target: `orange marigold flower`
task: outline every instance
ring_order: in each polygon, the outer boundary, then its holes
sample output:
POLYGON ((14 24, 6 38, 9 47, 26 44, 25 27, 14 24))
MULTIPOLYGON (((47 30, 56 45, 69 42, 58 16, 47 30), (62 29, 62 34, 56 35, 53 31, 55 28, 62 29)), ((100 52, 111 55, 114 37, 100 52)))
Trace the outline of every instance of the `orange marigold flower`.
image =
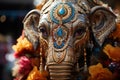
POLYGON ((108 57, 114 61, 120 61, 120 47, 113 47, 112 45, 108 44, 104 47, 103 51, 107 54, 108 57))
POLYGON ((23 34, 22 36, 20 36, 17 40, 17 44, 12 46, 13 50, 15 51, 14 55, 17 59, 18 58, 25 55, 26 54, 36 53, 40 53, 40 51, 43 55, 44 57, 45 55, 46 49, 48 48, 48 44, 46 40, 40 36, 40 42, 41 42, 37 48, 38 49, 34 50, 32 43, 28 41, 26 37, 25 38, 23 34))
POLYGON ((89 67, 89 72, 91 76, 87 79, 89 80, 112 80, 112 72, 110 72, 107 68, 103 68, 102 64, 100 63, 96 64, 98 65, 93 65, 89 67))
POLYGON ((112 37, 114 38, 112 39, 116 39, 116 38, 120 39, 120 24, 119 22, 116 26, 116 30, 109 36, 112 37))
POLYGON ((21 37, 17 39, 17 44, 16 45, 12 45, 14 46, 12 47, 15 52, 21 52, 23 50, 33 51, 33 47, 31 43, 24 37, 21 36, 21 37))
POLYGON ((47 73, 45 72, 39 73, 41 72, 37 69, 36 65, 31 72, 29 74, 27 78, 27 80, 47 80, 46 75, 47 77, 47 73))

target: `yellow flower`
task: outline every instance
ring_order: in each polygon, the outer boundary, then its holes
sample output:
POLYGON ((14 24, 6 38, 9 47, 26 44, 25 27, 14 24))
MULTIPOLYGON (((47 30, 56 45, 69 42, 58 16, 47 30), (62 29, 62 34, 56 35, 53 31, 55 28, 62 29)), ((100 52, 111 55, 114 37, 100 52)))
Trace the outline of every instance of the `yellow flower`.
POLYGON ((47 80, 47 78, 46 78, 48 74, 46 73, 48 72, 43 71, 41 74, 40 72, 37 68, 36 65, 31 72, 29 74, 27 78, 27 80, 47 80))
POLYGON ((116 26, 116 30, 109 36, 112 37, 114 38, 112 39, 119 39, 120 41, 120 24, 119 22, 116 26))
POLYGON ((33 47, 31 43, 27 40, 27 38, 21 36, 21 37, 17 39, 17 44, 16 45, 12 45, 14 46, 12 47, 15 52, 21 52, 24 48, 24 50, 33 51, 33 47))
POLYGON ((108 44, 104 47, 104 49, 103 50, 109 58, 115 61, 120 61, 120 47, 113 47, 112 45, 108 44))
POLYGON ((89 80, 112 80, 112 74, 107 68, 103 68, 102 64, 98 63, 97 65, 93 65, 89 67, 89 72, 91 76, 87 79, 89 80))

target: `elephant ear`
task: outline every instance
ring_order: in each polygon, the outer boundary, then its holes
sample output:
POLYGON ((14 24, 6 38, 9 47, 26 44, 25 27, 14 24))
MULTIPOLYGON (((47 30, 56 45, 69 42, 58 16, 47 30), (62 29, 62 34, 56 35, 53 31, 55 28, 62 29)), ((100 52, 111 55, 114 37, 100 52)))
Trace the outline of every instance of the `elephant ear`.
POLYGON ((100 6, 95 6, 97 7, 93 7, 91 10, 90 15, 90 21, 92 24, 92 26, 91 27, 94 38, 99 45, 102 46, 103 43, 106 37, 115 29, 116 21, 115 22, 116 17, 113 12, 112 12, 107 8, 100 6))
POLYGON ((24 27, 24 32, 25 36, 32 44, 34 48, 35 49, 36 49, 39 43, 39 39, 38 30, 37 28, 39 24, 40 16, 40 11, 35 9, 36 10, 31 10, 25 17, 23 21, 24 27))

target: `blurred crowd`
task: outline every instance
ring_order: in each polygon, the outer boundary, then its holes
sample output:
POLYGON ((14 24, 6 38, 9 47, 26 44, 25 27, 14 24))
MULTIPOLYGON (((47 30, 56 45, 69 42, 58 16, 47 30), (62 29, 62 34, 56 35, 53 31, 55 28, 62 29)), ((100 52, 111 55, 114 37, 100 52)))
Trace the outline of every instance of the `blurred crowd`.
POLYGON ((15 60, 13 56, 13 51, 11 46, 13 45, 13 41, 14 41, 11 35, 9 35, 5 36, 0 34, 0 80, 12 80, 11 68, 12 70, 14 60, 15 60))

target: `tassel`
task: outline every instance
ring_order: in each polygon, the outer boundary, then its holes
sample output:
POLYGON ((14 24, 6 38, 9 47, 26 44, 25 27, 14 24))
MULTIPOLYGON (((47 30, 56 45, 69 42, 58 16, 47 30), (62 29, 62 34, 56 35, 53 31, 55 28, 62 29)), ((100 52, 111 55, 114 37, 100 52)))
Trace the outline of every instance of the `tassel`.
POLYGON ((85 61, 87 61, 86 57, 87 53, 86 55, 86 50, 84 48, 84 72, 87 72, 88 71, 87 66, 87 62, 85 61))

